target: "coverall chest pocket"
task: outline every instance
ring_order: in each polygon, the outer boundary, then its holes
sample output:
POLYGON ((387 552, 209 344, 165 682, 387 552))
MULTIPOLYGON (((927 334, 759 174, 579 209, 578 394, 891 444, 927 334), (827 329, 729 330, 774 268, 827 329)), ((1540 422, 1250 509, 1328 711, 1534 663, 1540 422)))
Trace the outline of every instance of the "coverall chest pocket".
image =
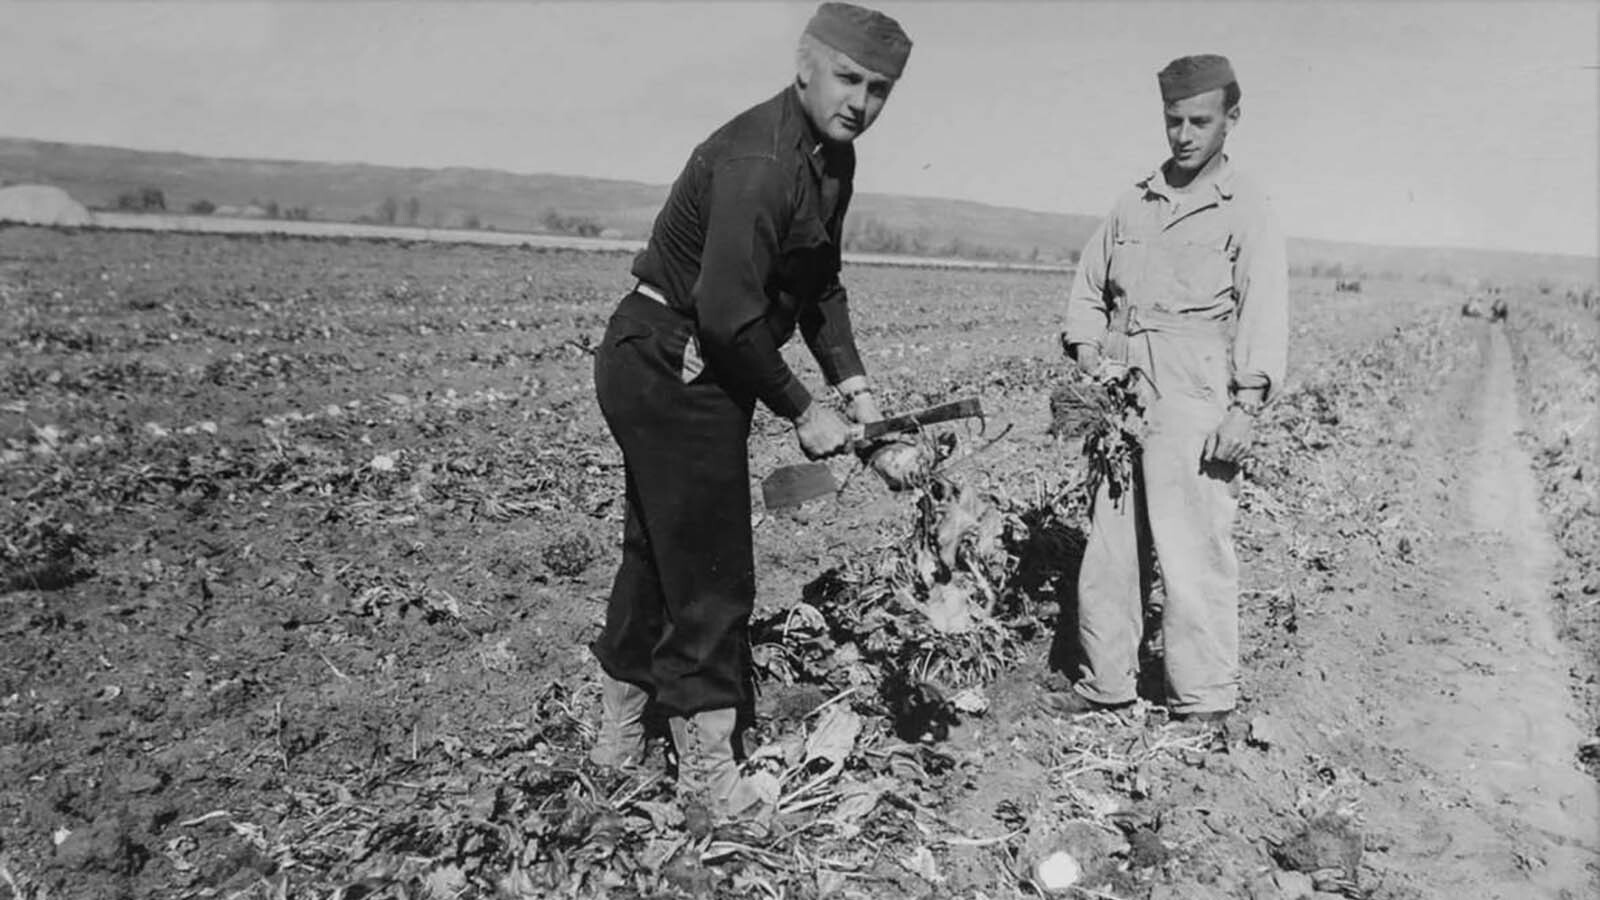
POLYGON ((1114 295, 1135 299, 1141 296, 1141 284, 1145 279, 1147 242, 1144 236, 1132 232, 1115 235, 1108 274, 1111 291, 1114 295))
POLYGON ((1238 251, 1228 234, 1217 237, 1182 236, 1169 233, 1162 236, 1158 252, 1153 254, 1152 274, 1159 280, 1160 288, 1156 301, 1174 312, 1210 308, 1231 294, 1233 287, 1233 263, 1238 251))

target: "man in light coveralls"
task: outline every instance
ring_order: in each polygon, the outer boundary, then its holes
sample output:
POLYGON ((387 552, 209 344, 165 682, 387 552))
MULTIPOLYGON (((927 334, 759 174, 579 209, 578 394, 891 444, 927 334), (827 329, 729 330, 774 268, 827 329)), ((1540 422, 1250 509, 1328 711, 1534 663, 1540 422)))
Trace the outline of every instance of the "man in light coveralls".
POLYGON ((1238 566, 1231 534, 1236 515, 1240 465, 1251 449, 1255 417, 1283 383, 1287 351, 1287 270, 1284 238, 1262 190, 1232 167, 1223 145, 1239 120, 1241 92, 1229 60, 1219 55, 1177 58, 1157 75, 1171 157, 1125 192, 1084 249, 1067 304, 1064 345, 1083 373, 1096 378, 1125 367, 1138 370, 1145 428, 1130 489, 1115 498, 1106 478, 1098 488, 1078 584, 1080 664, 1076 682, 1061 704, 1069 714, 1122 706, 1135 701, 1142 624, 1141 558, 1153 550, 1167 591, 1161 620, 1166 701, 1173 718, 1223 724, 1238 700, 1238 566))

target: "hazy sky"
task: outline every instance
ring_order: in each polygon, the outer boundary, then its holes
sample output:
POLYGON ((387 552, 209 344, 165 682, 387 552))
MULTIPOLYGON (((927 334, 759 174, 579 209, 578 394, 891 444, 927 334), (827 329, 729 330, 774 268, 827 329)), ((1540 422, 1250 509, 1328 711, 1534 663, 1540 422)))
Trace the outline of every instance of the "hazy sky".
MULTIPOLYGON (((1244 118, 1228 145, 1236 162, 1268 186, 1290 234, 1367 242, 1470 246, 1591 254, 1600 246, 1600 3, 1472 2, 1281 3, 885 2, 916 43, 906 73, 878 124, 860 142, 857 190, 943 196, 1043 210, 1104 214, 1116 193, 1164 157, 1155 73, 1170 57, 1216 51, 1231 56, 1244 89, 1244 118)), ((469 166, 670 182, 695 142, 735 113, 777 91, 792 75, 793 45, 815 2, 469 3, 446 6, 404 2, 0 2, 0 134, 233 156, 469 166)))

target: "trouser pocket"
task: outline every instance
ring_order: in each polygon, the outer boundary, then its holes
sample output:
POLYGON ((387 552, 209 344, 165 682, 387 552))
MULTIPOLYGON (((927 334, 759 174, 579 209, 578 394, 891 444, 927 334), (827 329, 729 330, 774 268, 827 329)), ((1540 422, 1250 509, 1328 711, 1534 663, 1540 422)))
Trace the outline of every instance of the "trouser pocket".
POLYGON ((636 351, 646 357, 651 368, 670 374, 682 384, 690 384, 698 380, 707 369, 697 335, 696 323, 689 317, 675 311, 644 295, 634 294, 624 299, 609 324, 604 344, 608 348, 617 348, 636 341, 636 351))

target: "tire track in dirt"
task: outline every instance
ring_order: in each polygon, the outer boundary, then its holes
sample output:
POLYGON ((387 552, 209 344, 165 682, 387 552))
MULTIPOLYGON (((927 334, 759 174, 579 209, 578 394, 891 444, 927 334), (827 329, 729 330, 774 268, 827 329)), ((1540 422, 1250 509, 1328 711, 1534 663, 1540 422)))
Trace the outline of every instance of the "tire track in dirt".
POLYGON ((1421 777, 1394 795, 1373 797, 1373 819, 1408 837, 1390 848, 1387 867, 1426 897, 1549 898, 1600 897, 1600 790, 1578 767, 1573 756, 1583 735, 1568 683, 1569 661, 1554 628, 1548 588, 1555 549, 1540 517, 1538 494, 1527 457, 1515 440, 1519 418, 1509 346, 1499 327, 1476 327, 1481 366, 1461 368, 1443 404, 1434 404, 1426 425, 1444 456, 1437 464, 1456 469, 1456 493, 1438 524, 1437 551, 1424 566, 1429 584, 1416 605, 1402 605, 1395 622, 1418 652, 1394 654, 1368 677, 1389 682, 1383 706, 1400 714, 1374 715, 1378 744, 1401 751, 1421 777))

